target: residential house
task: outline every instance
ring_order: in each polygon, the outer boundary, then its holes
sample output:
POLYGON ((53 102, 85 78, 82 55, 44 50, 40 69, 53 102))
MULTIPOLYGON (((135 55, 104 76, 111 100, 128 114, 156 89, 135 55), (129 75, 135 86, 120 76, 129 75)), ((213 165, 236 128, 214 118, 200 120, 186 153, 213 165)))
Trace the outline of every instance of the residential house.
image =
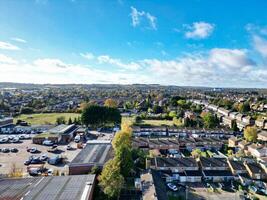
POLYGON ((266 181, 267 175, 266 177, 266 172, 261 168, 260 164, 259 164, 255 162, 251 163, 245 162, 244 164, 251 178, 254 179, 258 180, 265 179, 266 181))
POLYGON ((229 127, 230 128, 232 128, 232 125, 234 121, 235 120, 227 116, 223 116, 222 119, 223 124, 229 127))
POLYGON ((252 156, 257 157, 255 158, 263 157, 267 156, 267 147, 266 147, 262 145, 258 145, 253 143, 254 144, 249 145, 248 147, 248 151, 252 156))
POLYGON ((218 110, 218 114, 224 116, 229 116, 230 111, 221 107, 219 107, 218 110))
POLYGON ((254 123, 254 121, 251 116, 246 116, 242 118, 242 122, 248 125, 253 125, 254 123))
POLYGON ((224 158, 212 158, 200 157, 199 163, 202 170, 203 175, 204 179, 209 180, 215 182, 228 181, 234 179, 234 177, 230 170, 229 166, 226 159, 224 158))
POLYGON ((252 144, 251 143, 244 140, 243 140, 238 143, 238 147, 242 150, 247 151, 248 150, 248 146, 252 144))
POLYGON ((169 173, 170 176, 166 178, 167 181, 176 180, 180 181, 181 182, 201 182, 202 175, 199 169, 199 167, 195 159, 193 158, 185 157, 187 158, 169 158, 158 157, 148 160, 147 167, 148 168, 163 171, 169 173))
POLYGON ((231 112, 230 111, 229 116, 231 119, 236 119, 236 117, 238 114, 238 112, 231 112))
POLYGON ((208 109, 213 111, 216 112, 217 112, 219 107, 213 104, 209 104, 207 107, 208 109))
POLYGON ((262 118, 260 119, 255 120, 255 125, 261 129, 264 129, 265 127, 265 123, 267 127, 267 120, 262 118))
POLYGON ((258 134, 258 138, 257 139, 264 142, 267 142, 267 131, 260 131, 258 134))
POLYGON ((244 165, 242 161, 228 160, 228 163, 231 170, 234 175, 245 174, 247 173, 246 167, 244 165))
POLYGON ((231 137, 228 139, 228 147, 233 147, 233 148, 237 147, 239 142, 243 140, 241 138, 233 137, 235 136, 231 137))

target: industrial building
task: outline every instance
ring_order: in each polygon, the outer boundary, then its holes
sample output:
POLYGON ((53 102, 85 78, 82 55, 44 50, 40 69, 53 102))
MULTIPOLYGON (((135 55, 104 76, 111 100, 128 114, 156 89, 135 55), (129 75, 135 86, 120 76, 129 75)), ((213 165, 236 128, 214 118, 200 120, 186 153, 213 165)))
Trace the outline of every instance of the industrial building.
POLYGON ((89 173, 94 166, 100 168, 98 169, 102 169, 105 163, 113 157, 113 151, 111 143, 111 141, 107 140, 91 140, 90 142, 89 140, 83 150, 79 152, 79 153, 72 161, 69 165, 69 175, 85 174, 89 173))
POLYGON ((95 183, 95 175, 80 175, 76 176, 62 176, 40 177, 35 178, 13 179, 0 179, 0 199, 25 200, 33 200, 31 199, 40 200, 74 200, 92 200, 95 183))

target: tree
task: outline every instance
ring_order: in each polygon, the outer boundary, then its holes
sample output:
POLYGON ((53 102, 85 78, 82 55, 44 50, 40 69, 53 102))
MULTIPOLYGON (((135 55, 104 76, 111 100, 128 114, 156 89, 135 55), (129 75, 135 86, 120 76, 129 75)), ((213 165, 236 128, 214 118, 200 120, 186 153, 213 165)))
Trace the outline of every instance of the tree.
POLYGON ((202 151, 201 150, 197 148, 198 149, 194 149, 191 153, 191 155, 195 158, 199 158, 201 155, 202 151))
POLYGON ((63 124, 67 123, 66 122, 65 117, 63 116, 59 116, 61 117, 57 117, 56 122, 58 125, 63 124))
POLYGON ((90 105, 83 110, 81 117, 81 122, 87 126, 89 126, 89 125, 95 128, 106 124, 119 124, 121 121, 121 116, 119 110, 116 108, 105 107, 96 105, 90 105))
POLYGON ((219 124, 219 120, 216 118, 218 117, 209 112, 206 113, 202 113, 201 116, 203 120, 204 123, 204 127, 207 128, 214 128, 218 126, 219 124))
POLYGON ((157 105, 153 106, 153 113, 158 114, 163 112, 163 110, 161 106, 157 105))
POLYGON ((103 190, 103 191, 109 198, 113 198, 118 196, 119 195, 124 183, 124 179, 122 175, 120 173, 120 164, 117 159, 114 159, 110 160, 106 163, 100 176, 99 177, 99 184, 103 190))
POLYGON ((124 144, 122 144, 116 149, 115 154, 115 158, 119 160, 120 168, 120 173, 124 176, 122 177, 127 177, 129 176, 132 169, 134 165, 132 155, 131 149, 126 145, 124 144))
POLYGON ((106 99, 104 105, 104 106, 112 108, 117 108, 118 105, 116 101, 110 98, 108 99, 106 99))
POLYGON ((116 133, 112 142, 112 145, 115 151, 123 144, 124 145, 128 148, 131 148, 131 132, 123 131, 121 131, 116 133))
POLYGON ((240 103, 238 106, 238 111, 242 113, 246 113, 246 112, 250 111, 250 107, 249 102, 243 102, 245 103, 240 103))
POLYGON ((117 159, 120 165, 121 174, 125 177, 128 177, 133 167, 132 148, 131 143, 131 139, 132 133, 130 128, 128 128, 128 129, 124 127, 124 131, 117 132, 112 142, 112 145, 115 152, 115 159, 117 159))
POLYGON ((237 126, 236 120, 233 121, 231 126, 233 131, 239 131, 239 128, 237 126))
POLYGON ((72 120, 73 119, 69 118, 68 123, 69 125, 72 124, 72 120))
POLYGON ((244 133, 244 138, 247 140, 245 141, 252 142, 256 142, 257 140, 257 128, 254 126, 249 126, 245 128, 244 133))
POLYGON ((169 117, 173 118, 177 116, 177 115, 176 111, 170 111, 169 113, 169 117))
POLYGON ((30 114, 34 113, 33 108, 27 107, 21 107, 20 112, 20 114, 30 114))

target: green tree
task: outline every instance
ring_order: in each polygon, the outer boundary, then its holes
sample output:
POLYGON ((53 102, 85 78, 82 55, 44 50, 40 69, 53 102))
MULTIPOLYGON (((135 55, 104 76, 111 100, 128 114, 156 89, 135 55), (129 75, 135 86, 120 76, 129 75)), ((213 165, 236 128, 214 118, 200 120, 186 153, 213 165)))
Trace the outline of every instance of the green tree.
POLYGON ((116 149, 115 155, 116 159, 118 159, 120 163, 120 172, 123 176, 124 177, 128 177, 130 174, 131 170, 132 170, 134 165, 132 155, 131 149, 126 145, 122 144, 121 146, 116 149))
POLYGON ((121 116, 119 110, 116 108, 105 107, 96 105, 88 105, 83 111, 81 117, 81 121, 84 125, 89 126, 89 125, 93 127, 94 128, 107 124, 119 124, 121 121, 121 116))
POLYGON ((249 142, 256 142, 257 140, 257 128, 254 126, 249 126, 245 128, 244 133, 244 138, 249 142))
POLYGON ((56 122, 58 125, 63 124, 67 123, 66 122, 65 117, 63 116, 59 116, 61 117, 57 117, 56 122))
POLYGON ((217 116, 213 115, 213 114, 209 112, 207 113, 202 113, 201 116, 203 120, 204 124, 204 127, 207 128, 214 128, 218 126, 219 124, 219 119, 218 121, 217 116))
POLYGON ((68 123, 69 125, 73 123, 71 118, 69 118, 68 123))
POLYGON ((238 129, 236 121, 235 119, 232 123, 232 130, 235 131, 239 131, 239 127, 238 129))
POLYGON ((197 148, 198 149, 194 149, 191 153, 191 155, 195 158, 199 158, 201 156, 202 152, 201 150, 197 148))
POLYGON ((109 198, 113 198, 117 197, 120 193, 121 189, 122 188, 124 183, 124 179, 122 175, 120 173, 120 164, 117 159, 114 159, 110 160, 106 163, 100 176, 99 177, 99 184, 101 187, 103 191, 109 198))
POLYGON ((173 118, 177 116, 177 115, 176 111, 170 111, 169 113, 169 117, 173 118))

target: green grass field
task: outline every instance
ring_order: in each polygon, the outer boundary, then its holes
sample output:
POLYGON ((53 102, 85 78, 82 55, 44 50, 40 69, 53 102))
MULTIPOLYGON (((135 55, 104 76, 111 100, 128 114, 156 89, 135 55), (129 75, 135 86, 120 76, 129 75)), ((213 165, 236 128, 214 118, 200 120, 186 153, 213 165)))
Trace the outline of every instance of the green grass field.
POLYGON ((40 124, 38 125, 51 124, 55 124, 58 117, 65 117, 67 123, 70 117, 73 121, 76 116, 76 118, 80 116, 80 114, 76 113, 41 113, 39 114, 35 114, 21 115, 15 118, 14 122, 16 123, 16 121, 20 119, 21 120, 25 121, 33 125, 40 124))
MULTIPOLYGON (((137 125, 141 125, 156 126, 173 126, 174 124, 172 120, 143 120, 137 125)), ((132 117, 123 117, 122 120, 122 122, 124 122, 130 125, 134 123, 134 118, 132 117)))

